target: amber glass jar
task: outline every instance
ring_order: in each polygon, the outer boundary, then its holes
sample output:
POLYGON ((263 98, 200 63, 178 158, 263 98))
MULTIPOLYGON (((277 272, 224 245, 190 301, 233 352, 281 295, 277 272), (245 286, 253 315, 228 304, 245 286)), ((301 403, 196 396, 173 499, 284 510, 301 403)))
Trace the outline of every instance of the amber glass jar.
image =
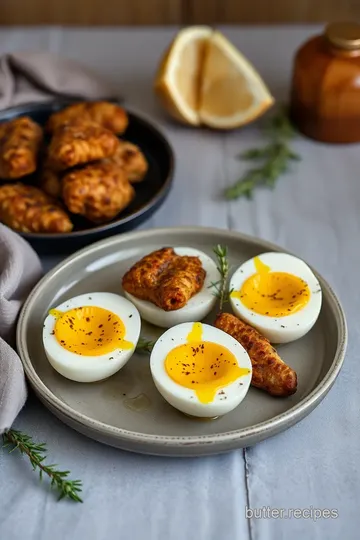
POLYGON ((324 34, 311 38, 298 50, 295 57, 292 81, 290 112, 292 120, 299 130, 307 136, 316 140, 333 143, 346 143, 360 141, 360 25, 352 23, 333 23, 326 27, 324 34))

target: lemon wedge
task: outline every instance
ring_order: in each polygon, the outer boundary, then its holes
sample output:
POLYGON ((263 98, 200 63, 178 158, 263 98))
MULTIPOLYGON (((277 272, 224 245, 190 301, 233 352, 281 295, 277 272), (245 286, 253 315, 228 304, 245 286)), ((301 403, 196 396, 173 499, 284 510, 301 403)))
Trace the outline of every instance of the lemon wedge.
POLYGON ((205 26, 196 26, 187 28, 179 32, 167 50, 160 65, 155 81, 155 90, 166 110, 175 118, 183 122, 193 125, 200 125, 200 119, 198 114, 201 83, 201 69, 204 63, 206 47, 212 34, 212 29, 205 26))
POLYGON ((247 124, 261 115, 273 104, 274 100, 262 79, 250 62, 219 32, 213 32, 209 41, 203 67, 200 93, 201 97, 198 112, 201 123, 211 127, 226 129, 238 127, 247 124))
POLYGON ((231 129, 245 125, 260 116, 273 104, 274 100, 262 79, 250 62, 220 33, 207 26, 195 26, 181 30, 170 45, 164 56, 157 73, 154 88, 163 105, 172 116, 181 122, 195 126, 204 125, 219 129, 231 129))

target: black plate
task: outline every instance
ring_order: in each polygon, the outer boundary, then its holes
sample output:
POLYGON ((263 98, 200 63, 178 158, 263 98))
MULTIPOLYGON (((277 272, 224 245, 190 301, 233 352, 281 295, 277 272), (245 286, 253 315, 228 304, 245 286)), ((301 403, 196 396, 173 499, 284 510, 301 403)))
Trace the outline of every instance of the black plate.
MULTIPOLYGON (((38 252, 45 254, 64 252, 69 253, 98 240, 118 233, 127 231, 135 228, 154 213, 164 201, 172 184, 174 169, 174 153, 168 141, 152 124, 135 114, 128 111, 129 119, 129 125, 122 137, 138 145, 145 155, 150 165, 145 179, 140 184, 135 184, 136 196, 130 205, 113 220, 102 225, 93 225, 86 220, 72 216, 74 230, 70 233, 53 234, 35 233, 21 233, 21 235, 29 241, 38 252)), ((63 108, 74 101, 57 100, 49 103, 38 103, 27 104, 0 111, 0 122, 9 120, 19 116, 27 115, 43 126, 50 114, 63 108)))

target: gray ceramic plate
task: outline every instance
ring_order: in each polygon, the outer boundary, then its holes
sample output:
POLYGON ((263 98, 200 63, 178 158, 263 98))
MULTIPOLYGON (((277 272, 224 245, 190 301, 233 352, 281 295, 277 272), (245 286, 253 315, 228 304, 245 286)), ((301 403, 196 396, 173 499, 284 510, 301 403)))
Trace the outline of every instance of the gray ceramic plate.
MULTIPOLYGON (((30 295, 23 309, 18 323, 17 344, 30 383, 41 400, 52 412, 71 427, 92 438, 117 447, 143 453, 184 456, 214 454, 250 445, 283 431, 302 419, 314 409, 329 391, 339 372, 344 358, 347 338, 345 317, 338 299, 325 281, 318 275, 323 291, 323 305, 320 317, 312 331, 299 341, 278 347, 280 354, 298 373, 298 390, 295 395, 285 399, 271 397, 253 387, 237 410, 219 419, 212 421, 193 420, 182 415, 164 401, 153 385, 147 355, 135 355, 127 365, 114 376, 102 382, 87 384, 71 382, 54 371, 46 359, 42 345, 42 325, 49 308, 72 296, 93 291, 110 291, 121 293, 121 277, 127 268, 146 253, 166 245, 185 245, 198 248, 210 254, 214 245, 219 243, 228 245, 231 255, 231 264, 236 267, 249 258, 268 250, 278 251, 279 247, 238 233, 206 228, 180 228, 143 231, 110 238, 88 247, 69 258, 45 276, 30 295)), ((151 339, 160 335, 161 330, 143 323, 142 334, 151 339)))

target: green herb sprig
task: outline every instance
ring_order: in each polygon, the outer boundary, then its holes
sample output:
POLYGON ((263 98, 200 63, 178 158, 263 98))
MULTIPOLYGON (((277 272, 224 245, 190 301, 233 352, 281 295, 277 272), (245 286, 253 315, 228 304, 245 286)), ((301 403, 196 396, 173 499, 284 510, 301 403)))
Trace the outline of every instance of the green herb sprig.
POLYGON ((244 196, 251 200, 254 191, 257 186, 264 185, 273 188, 281 175, 288 171, 291 162, 301 160, 300 156, 291 149, 290 142, 296 135, 296 131, 290 121, 286 107, 281 107, 265 126, 263 131, 269 142, 261 148, 253 148, 248 150, 239 156, 240 158, 259 163, 259 165, 250 169, 236 182, 224 191, 225 199, 234 200, 244 196))
POLYGON ((231 293, 228 289, 228 280, 230 268, 228 257, 228 250, 227 246, 223 246, 219 244, 213 248, 213 251, 216 256, 217 260, 217 269, 220 275, 220 279, 216 282, 211 282, 209 288, 214 288, 214 294, 219 300, 220 307, 220 311, 222 311, 224 305, 229 299, 231 293))
POLYGON ((79 495, 82 490, 82 482, 79 480, 69 480, 68 477, 71 471, 60 471, 56 469, 57 465, 46 465, 44 462, 47 456, 46 443, 35 443, 30 436, 25 434, 21 431, 10 429, 3 434, 3 447, 8 447, 10 453, 17 449, 23 454, 27 455, 34 470, 38 470, 41 482, 45 473, 51 480, 51 486, 57 489, 59 493, 59 500, 65 498, 69 498, 77 502, 83 502, 79 495))
POLYGON ((145 338, 141 337, 140 337, 137 344, 136 348, 136 352, 143 353, 151 353, 152 350, 156 342, 157 341, 146 340, 145 338))

